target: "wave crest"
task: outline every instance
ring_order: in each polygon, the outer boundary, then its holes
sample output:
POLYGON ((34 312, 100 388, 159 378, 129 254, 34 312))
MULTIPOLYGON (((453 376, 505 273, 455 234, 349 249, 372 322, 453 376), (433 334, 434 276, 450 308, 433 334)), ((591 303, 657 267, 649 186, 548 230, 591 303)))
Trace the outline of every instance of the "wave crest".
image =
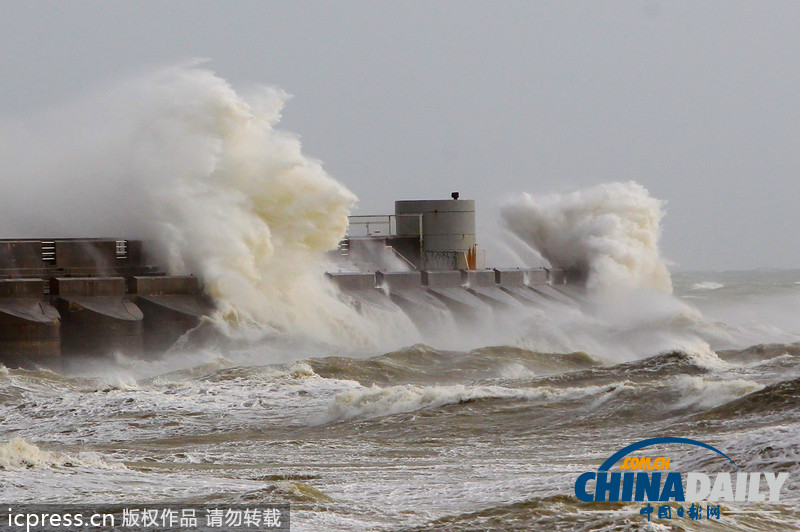
POLYGON ((0 467, 5 468, 64 467, 83 467, 99 469, 127 469, 124 464, 107 462, 94 453, 80 453, 76 456, 43 450, 21 438, 14 438, 7 442, 0 444, 0 467))
POLYGON ((505 206, 502 212, 503 221, 513 233, 538 252, 554 266, 576 269, 587 274, 587 285, 591 288, 643 287, 669 293, 672 289, 672 283, 665 263, 660 256, 658 245, 664 202, 651 197, 645 188, 634 182, 623 183, 613 182, 562 195, 558 194, 536 197, 526 194, 505 206))

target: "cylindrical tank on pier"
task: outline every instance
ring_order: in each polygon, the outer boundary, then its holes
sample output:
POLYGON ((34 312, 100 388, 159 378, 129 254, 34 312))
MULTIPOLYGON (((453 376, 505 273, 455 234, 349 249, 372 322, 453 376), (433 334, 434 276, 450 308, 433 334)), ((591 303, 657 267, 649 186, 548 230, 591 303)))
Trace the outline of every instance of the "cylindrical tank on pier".
POLYGON ((395 202, 396 227, 398 235, 418 235, 420 223, 418 214, 422 216, 422 269, 430 270, 451 269, 476 269, 476 237, 475 204, 474 200, 450 199, 452 200, 403 200, 395 202))

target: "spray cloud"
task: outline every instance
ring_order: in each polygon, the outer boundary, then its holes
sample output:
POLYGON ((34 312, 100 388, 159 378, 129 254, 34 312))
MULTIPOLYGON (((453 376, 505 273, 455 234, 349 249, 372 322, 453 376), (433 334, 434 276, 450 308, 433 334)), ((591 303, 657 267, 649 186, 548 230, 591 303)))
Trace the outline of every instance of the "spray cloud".
POLYGON ((263 334, 286 333, 325 342, 369 345, 380 332, 337 297, 322 275, 322 253, 334 247, 345 232, 349 213, 357 197, 323 171, 321 164, 302 155, 298 137, 275 128, 288 95, 279 89, 262 87, 243 98, 223 79, 194 63, 160 68, 103 88, 63 107, 21 120, 6 120, 0 130, 5 173, 0 201, 0 229, 5 237, 67 237, 110 236, 145 239, 172 273, 195 272, 218 303, 218 323, 263 334))
POLYGON ((519 238, 537 251, 554 266, 577 269, 587 273, 587 287, 600 291, 623 288, 648 288, 667 293, 671 292, 671 280, 666 266, 660 255, 658 244, 663 207, 663 202, 651 197, 645 188, 634 182, 623 183, 613 182, 566 194, 555 194, 539 197, 524 194, 504 207, 502 217, 505 224, 519 238))

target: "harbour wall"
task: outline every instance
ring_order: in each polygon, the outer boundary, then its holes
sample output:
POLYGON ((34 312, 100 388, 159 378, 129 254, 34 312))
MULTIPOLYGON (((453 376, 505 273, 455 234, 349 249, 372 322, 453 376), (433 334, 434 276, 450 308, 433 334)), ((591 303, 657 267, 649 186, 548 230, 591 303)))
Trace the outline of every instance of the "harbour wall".
MULTIPOLYGON (((146 260, 141 242, 109 239, 58 239, 52 240, 0 240, 0 364, 34 366, 77 356, 105 356, 119 351, 136 356, 163 353, 213 309, 212 303, 204 296, 198 278, 191 276, 168 276, 146 260)), ((368 305, 404 310, 423 332, 446 314, 482 320, 492 309, 553 303, 576 304, 575 294, 566 284, 571 281, 570 273, 557 268, 541 269, 488 269, 352 272, 330 272, 325 274, 345 298, 359 308, 368 305)))
POLYGON ((7 365, 28 366, 58 362, 62 357, 102 355, 119 352, 137 355, 163 353, 187 331, 195 327, 213 306, 202 294, 199 280, 192 276, 166 276, 157 267, 146 263, 141 242, 109 239, 63 239, 59 240, 0 240, 0 362, 7 365))
POLYGON ((576 293, 567 286, 568 275, 563 269, 534 269, 435 270, 421 271, 332 272, 325 275, 355 306, 373 305, 386 308, 397 307, 410 317, 423 333, 440 321, 441 311, 447 311, 456 318, 483 320, 494 309, 512 309, 527 306, 545 307, 554 303, 572 306, 578 305, 576 293))

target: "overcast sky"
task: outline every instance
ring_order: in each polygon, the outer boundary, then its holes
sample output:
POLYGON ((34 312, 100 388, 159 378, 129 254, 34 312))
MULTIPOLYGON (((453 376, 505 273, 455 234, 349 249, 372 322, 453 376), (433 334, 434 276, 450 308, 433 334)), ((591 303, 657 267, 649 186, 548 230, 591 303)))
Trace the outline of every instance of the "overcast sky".
POLYGON ((678 269, 738 269, 758 267, 799 267, 800 181, 800 2, 555 2, 184 2, 28 2, 0 0, 0 117, 20 117, 52 107, 102 83, 146 68, 198 57, 211 59, 206 66, 242 90, 254 84, 276 85, 293 94, 280 127, 301 134, 306 154, 323 162, 327 171, 360 196, 359 214, 391 212, 395 199, 448 197, 453 190, 478 201, 480 231, 499 219, 498 206, 504 199, 526 191, 535 194, 573 190, 602 182, 636 180, 667 203, 662 250, 678 269))

